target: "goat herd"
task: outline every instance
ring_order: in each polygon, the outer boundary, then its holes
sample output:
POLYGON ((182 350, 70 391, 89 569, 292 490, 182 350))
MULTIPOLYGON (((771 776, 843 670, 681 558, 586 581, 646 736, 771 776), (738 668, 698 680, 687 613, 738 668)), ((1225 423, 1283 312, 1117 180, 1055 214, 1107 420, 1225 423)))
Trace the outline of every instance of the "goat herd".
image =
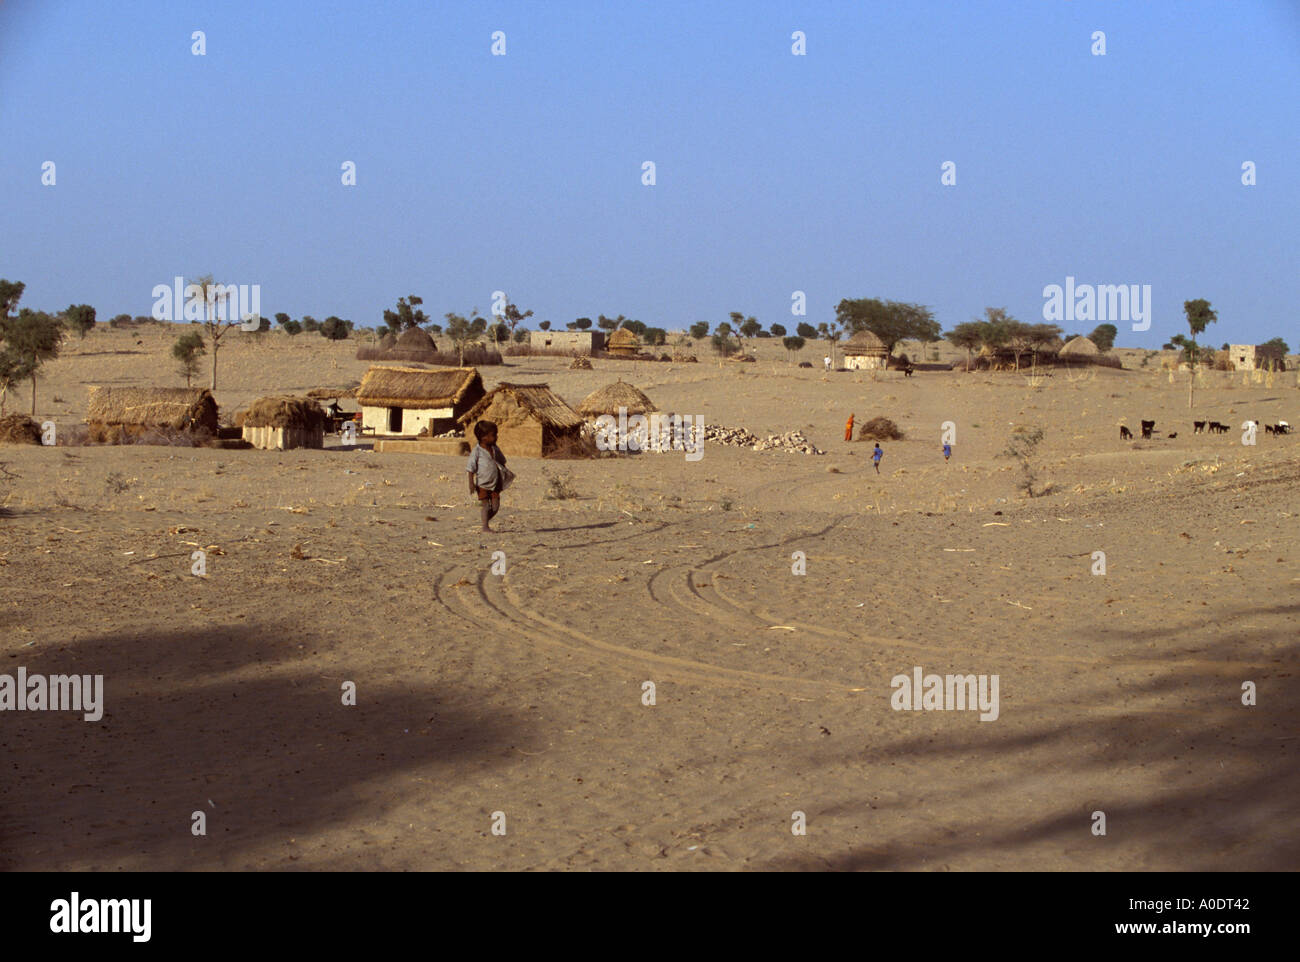
MULTIPOLYGON (((1193 433, 1227 433, 1230 429, 1230 425, 1214 421, 1193 421, 1193 433)), ((1277 436, 1292 433, 1292 428, 1286 421, 1280 420, 1275 424, 1264 424, 1265 433, 1277 436)), ((1153 435, 1155 424, 1155 420, 1141 420, 1141 437, 1149 440, 1153 435)), ((1128 427, 1120 425, 1120 440, 1132 440, 1134 436, 1132 431, 1128 427)), ((1257 429, 1260 423, 1256 420, 1250 420, 1244 424, 1257 429)), ((1177 432, 1171 432, 1166 435, 1171 439, 1177 438, 1177 432)))

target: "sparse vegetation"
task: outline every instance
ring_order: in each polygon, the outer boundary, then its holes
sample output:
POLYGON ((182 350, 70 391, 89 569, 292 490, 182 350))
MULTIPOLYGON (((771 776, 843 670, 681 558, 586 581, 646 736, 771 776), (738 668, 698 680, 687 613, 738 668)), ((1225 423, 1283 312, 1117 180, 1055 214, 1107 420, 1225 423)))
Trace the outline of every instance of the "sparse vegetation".
POLYGON ((543 499, 552 500, 567 500, 579 498, 579 493, 574 485, 572 476, 567 473, 558 473, 552 474, 543 470, 543 476, 546 480, 547 488, 543 499))
POLYGON ((1036 489, 1037 474, 1033 460, 1037 447, 1042 441, 1044 434, 1041 428, 1021 425, 1014 428, 1008 440, 1007 447, 997 456, 1011 458, 1018 462, 1020 473, 1016 488, 1031 498, 1047 491, 1036 489))

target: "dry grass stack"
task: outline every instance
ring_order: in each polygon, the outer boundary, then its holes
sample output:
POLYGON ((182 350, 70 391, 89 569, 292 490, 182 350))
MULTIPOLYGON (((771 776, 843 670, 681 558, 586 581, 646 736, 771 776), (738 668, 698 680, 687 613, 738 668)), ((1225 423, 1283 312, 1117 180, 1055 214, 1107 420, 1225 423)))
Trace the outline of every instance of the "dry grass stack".
POLYGON ((875 417, 866 422, 861 426, 858 437, 859 440, 901 440, 905 435, 892 420, 884 417, 875 417))
POLYGON ((493 421, 498 427, 498 445, 507 456, 540 457, 589 456, 594 455, 594 446, 582 437, 583 418, 544 383, 526 384, 501 383, 459 419, 468 437, 472 437, 473 426, 480 420, 493 421))
POLYGON ((640 343, 635 334, 625 328, 619 328, 611 333, 606 342, 606 352, 609 356, 635 359, 640 349, 640 343))
POLYGON ((196 388, 145 388, 92 386, 86 420, 89 439, 96 443, 128 443, 144 440, 171 442, 186 440, 193 444, 218 435, 218 406, 209 390, 196 388))
POLYGON ((0 417, 0 444, 34 444, 39 445, 41 441, 41 433, 39 425, 33 419, 18 413, 0 417))
POLYGON ((569 364, 569 369, 574 370, 592 370, 593 366, 589 358, 582 356, 578 356, 569 364))
POLYGON ((267 450, 283 450, 301 448, 323 448, 323 441, 325 414, 316 401, 306 398, 287 396, 269 396, 254 401, 249 407, 242 423, 242 438, 257 448, 267 450))

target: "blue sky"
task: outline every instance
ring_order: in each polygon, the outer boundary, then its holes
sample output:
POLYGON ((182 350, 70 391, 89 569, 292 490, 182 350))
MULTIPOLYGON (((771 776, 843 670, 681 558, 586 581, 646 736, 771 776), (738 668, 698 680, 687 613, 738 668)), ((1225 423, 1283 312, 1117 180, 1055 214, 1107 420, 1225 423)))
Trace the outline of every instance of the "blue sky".
POLYGON ((1120 345, 1156 347, 1184 328, 1182 301, 1205 296, 1220 313, 1207 342, 1256 342, 1281 335, 1297 350, 1296 287, 1300 265, 1300 2, 1126 2, 1122 0, 864 3, 485 2, 61 3, 9 0, 0 5, 0 276, 27 282, 24 305, 51 310, 86 301, 108 316, 150 313, 153 286, 208 272, 229 283, 261 284, 263 313, 337 315, 370 325, 403 294, 420 294, 431 317, 489 307, 494 289, 558 326, 576 317, 623 314, 669 329, 739 311, 792 328, 791 292, 806 291, 809 322, 829 320, 840 298, 869 296, 923 302, 946 328, 1001 305, 1023 320, 1041 320, 1046 284, 1151 284, 1152 330, 1138 335, 1121 323, 1120 345), (342 186, 340 164, 357 163, 357 186, 342 186), (956 187, 940 185, 942 162, 956 163, 956 187), (490 55, 494 30, 506 32, 506 56, 490 55), (807 56, 791 55, 793 31, 806 33, 807 56), (55 161, 57 185, 41 185, 42 162, 55 161), (191 54, 192 31, 206 32, 206 55, 191 54), (1242 162, 1255 162, 1257 185, 1242 186, 1242 162), (1091 54, 1094 30, 1106 32, 1106 56, 1091 54), (641 184, 645 160, 656 163, 656 185, 641 184))

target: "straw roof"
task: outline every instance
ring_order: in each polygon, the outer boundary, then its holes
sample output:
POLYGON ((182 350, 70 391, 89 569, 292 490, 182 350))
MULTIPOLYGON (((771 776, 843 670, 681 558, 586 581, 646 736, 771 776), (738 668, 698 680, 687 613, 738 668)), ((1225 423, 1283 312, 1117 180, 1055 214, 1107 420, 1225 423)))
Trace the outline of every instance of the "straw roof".
POLYGON ((397 344, 396 339, 390 331, 381 336, 378 343, 378 348, 382 350, 390 350, 397 344))
POLYGON ((396 359, 417 360, 435 354, 437 349, 434 339, 426 332, 418 327, 411 327, 402 332, 396 339, 395 343, 389 350, 390 356, 396 359))
POLYGON ((592 417, 605 414, 617 415, 620 407, 625 408, 628 415, 643 414, 658 410, 651 400, 642 392, 633 386, 620 380, 605 386, 590 394, 579 406, 578 412, 585 416, 592 417))
POLYGON ((847 341, 842 351, 844 355, 878 355, 882 356, 887 353, 884 342, 875 334, 868 330, 861 330, 847 341))
POLYGON ((207 389, 191 388, 147 388, 91 386, 87 421, 111 425, 131 424, 182 429, 193 427, 208 427, 215 433, 217 426, 217 405, 211 393, 207 389))
POLYGON ((247 410, 242 426, 251 427, 270 427, 277 428, 288 427, 313 429, 322 426, 325 418, 325 413, 315 401, 293 396, 267 396, 254 401, 247 410))
POLYGON ((639 348, 640 341, 633 332, 624 328, 619 328, 611 333, 606 342, 607 349, 635 349, 639 348))
POLYGON ((1095 344, 1087 337, 1080 335, 1069 340, 1061 349, 1059 353, 1063 355, 1077 355, 1094 356, 1101 353, 1095 344))
POLYGON ((366 406, 417 408, 438 408, 453 407, 472 391, 483 391, 482 378, 476 368, 458 368, 427 370, 415 368, 375 366, 367 371, 355 394, 357 401, 366 406))
POLYGON ((531 411, 546 426, 564 429, 580 427, 584 419, 561 398, 553 392, 546 383, 514 384, 502 382, 468 411, 459 418, 459 423, 467 426, 481 418, 500 394, 510 397, 519 405, 531 411))

